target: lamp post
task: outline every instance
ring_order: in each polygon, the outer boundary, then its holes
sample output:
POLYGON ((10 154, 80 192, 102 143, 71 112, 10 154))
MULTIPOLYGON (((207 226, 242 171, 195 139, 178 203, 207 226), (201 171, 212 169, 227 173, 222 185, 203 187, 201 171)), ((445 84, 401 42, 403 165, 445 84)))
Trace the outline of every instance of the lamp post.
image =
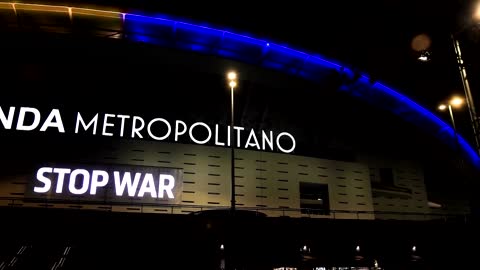
MULTIPOLYGON (((468 109, 472 126, 474 138, 478 154, 480 154, 480 119, 477 115, 469 83, 466 72, 465 65, 462 58, 459 42, 453 34, 452 37, 457 61, 464 90, 468 109)), ((449 105, 450 113, 451 111, 451 106, 449 105)), ((453 122, 453 115, 452 120, 453 122)))
POLYGON ((234 127, 234 89, 237 85, 237 74, 234 72, 230 72, 226 75, 229 81, 229 85, 231 94, 231 112, 230 131, 230 135, 231 157, 231 210, 232 217, 235 213, 235 207, 236 203, 235 196, 235 166, 234 168, 235 157, 234 142, 235 144, 234 127))
POLYGON ((469 113, 473 132, 476 149, 478 154, 480 154, 480 118, 477 114, 470 87, 469 82, 466 71, 465 65, 463 61, 459 40, 456 38, 456 34, 462 32, 467 28, 469 28, 479 23, 480 21, 480 3, 478 3, 475 10, 472 12, 473 14, 472 18, 474 23, 469 22, 466 27, 462 27, 462 29, 456 33, 451 35, 451 39, 452 39, 459 71, 465 95, 465 99, 469 113))
MULTIPOLYGON (((236 204, 235 195, 235 165, 234 167, 235 159, 235 149, 234 145, 235 141, 234 124, 234 90, 237 85, 237 74, 232 71, 227 73, 227 78, 229 82, 228 85, 230 87, 231 101, 231 111, 230 130, 229 135, 230 133, 231 167, 231 201, 230 216, 233 217, 235 216, 235 208, 236 204)), ((235 250, 233 242, 236 240, 232 240, 228 252, 227 260, 226 269, 231 270, 235 270, 235 250)), ((234 226, 234 221, 231 225, 231 235, 232 239, 235 231, 234 226)))
MULTIPOLYGON (((452 40, 458 68, 460 75, 465 96, 465 102, 466 102, 470 118, 470 123, 472 127, 473 134, 475 146, 478 154, 480 155, 480 118, 477 113, 473 99, 469 82, 466 71, 465 64, 463 60, 459 40, 457 39, 457 35, 463 32, 467 29, 475 25, 479 24, 480 20, 480 2, 473 13, 473 23, 471 22, 468 23, 459 30, 451 35, 451 40, 452 40)), ((430 52, 425 49, 417 59, 422 62, 426 62, 430 60, 430 52)), ((445 104, 445 110, 447 107, 445 104)))
POLYGON ((444 111, 448 108, 452 124, 454 132, 455 139, 457 151, 459 150, 459 144, 458 139, 456 126, 453 113, 452 106, 455 107, 460 107, 463 103, 463 99, 459 97, 454 97, 446 104, 440 104, 438 108, 439 110, 444 111))

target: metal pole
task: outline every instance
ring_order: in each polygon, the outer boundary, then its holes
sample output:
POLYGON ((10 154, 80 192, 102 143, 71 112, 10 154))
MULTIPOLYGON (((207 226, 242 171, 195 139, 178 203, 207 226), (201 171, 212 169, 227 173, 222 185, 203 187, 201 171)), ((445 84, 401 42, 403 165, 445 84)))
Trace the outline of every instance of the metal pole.
POLYGON ((460 152, 460 147, 458 139, 457 131, 455 121, 454 119, 453 112, 451 104, 448 105, 451 120, 454 132, 454 136, 456 147, 456 151, 460 152))
POLYGON ((235 197, 235 169, 234 165, 235 161, 235 154, 234 145, 235 141, 234 128, 234 87, 231 86, 231 127, 230 131, 231 141, 231 190, 231 214, 234 215, 235 213, 235 206, 236 202, 235 197))
MULTIPOLYGON (((236 205, 235 194, 235 158, 234 145, 235 141, 234 130, 234 88, 235 87, 231 86, 231 128, 230 133, 231 145, 230 143, 231 149, 231 217, 235 217, 235 209, 236 205)), ((227 260, 227 266, 226 264, 228 270, 236 270, 235 263, 235 258, 234 260, 235 253, 234 242, 233 240, 230 243, 229 257, 228 255, 229 260, 227 260)), ((235 234, 234 224, 235 224, 233 220, 231 220, 229 225, 230 229, 230 236, 232 240, 235 234)))
POLYGON ((457 132, 456 130, 456 127, 453 114, 452 108, 450 104, 448 106, 451 119, 453 128, 454 129, 455 137, 457 132))
POLYGON ((465 65, 462 58, 460 46, 459 41, 455 39, 454 35, 451 36, 453 42, 456 56, 458 65, 465 94, 467 104, 471 120, 477 152, 480 154, 480 119, 477 117, 474 103, 470 88, 468 79, 466 73, 465 65))

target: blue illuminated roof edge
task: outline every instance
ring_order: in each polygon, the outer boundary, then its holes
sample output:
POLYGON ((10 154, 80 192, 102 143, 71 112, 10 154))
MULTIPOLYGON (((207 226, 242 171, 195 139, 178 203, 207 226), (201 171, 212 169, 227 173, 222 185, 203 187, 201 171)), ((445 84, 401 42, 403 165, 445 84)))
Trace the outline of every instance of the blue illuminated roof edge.
MULTIPOLYGON (((322 58, 322 57, 256 38, 210 27, 203 26, 177 20, 126 13, 123 27, 127 34, 127 38, 137 41, 175 47, 185 50, 217 55, 229 59, 237 60, 241 62, 258 64, 263 67, 282 71, 314 81, 316 75, 315 71, 336 71, 351 77, 355 75, 351 69, 344 66, 322 58), (165 31, 155 27, 169 28, 173 36, 159 38, 155 36, 156 31, 165 31), (179 40, 177 31, 181 31, 184 40, 179 40), (169 38, 171 43, 162 43, 169 38)), ((414 117, 409 120, 400 112, 395 111, 396 107, 385 107, 395 114, 403 118, 407 121, 412 122, 421 128, 425 128, 420 122, 427 120, 431 127, 435 128, 433 135, 439 138, 452 148, 456 145, 454 129, 428 110, 402 94, 378 82, 371 82, 367 76, 361 75, 356 82, 370 91, 374 90, 380 95, 384 95, 395 100, 397 105, 414 113, 414 117)), ((458 135, 458 143, 464 155, 475 167, 480 168, 480 158, 478 154, 464 138, 458 135)), ((365 98, 369 98, 361 91, 354 93, 365 98)))

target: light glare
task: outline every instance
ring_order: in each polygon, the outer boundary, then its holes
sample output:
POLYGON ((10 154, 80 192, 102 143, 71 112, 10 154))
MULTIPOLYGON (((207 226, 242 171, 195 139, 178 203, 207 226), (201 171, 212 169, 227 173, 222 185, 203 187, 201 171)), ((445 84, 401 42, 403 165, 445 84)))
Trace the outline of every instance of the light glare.
POLYGON ((480 21, 480 4, 479 2, 476 6, 476 8, 474 12, 474 16, 473 16, 476 21, 480 21))
POLYGON ((237 86, 237 83, 234 81, 230 81, 229 85, 232 89, 233 88, 237 86))
POLYGON ((229 72, 227 76, 229 80, 236 80, 237 78, 237 74, 234 72, 229 72))
POLYGON ((438 109, 443 111, 444 110, 448 107, 447 106, 443 104, 439 105, 438 109))
POLYGON ((423 55, 419 57, 418 56, 418 60, 423 61, 421 62, 425 62, 428 61, 428 57, 424 55, 423 55))
POLYGON ((450 104, 457 107, 463 104, 463 99, 458 97, 454 97, 450 102, 450 104))

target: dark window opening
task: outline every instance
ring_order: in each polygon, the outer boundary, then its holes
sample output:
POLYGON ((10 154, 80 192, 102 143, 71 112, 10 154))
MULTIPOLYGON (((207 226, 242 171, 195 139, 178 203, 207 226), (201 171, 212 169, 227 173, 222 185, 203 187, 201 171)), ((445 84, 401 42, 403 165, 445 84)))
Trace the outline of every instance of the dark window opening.
POLYGON ((380 182, 385 185, 390 186, 394 186, 394 179, 393 172, 392 168, 380 168, 379 170, 380 182))
POLYGON ((394 176, 394 172, 392 168, 381 168, 378 170, 379 174, 379 181, 372 181, 372 188, 383 190, 399 192, 412 193, 412 190, 408 188, 395 185, 394 176))
POLYGON ((324 184, 308 183, 300 182, 300 202, 301 212, 305 214, 325 215, 329 215, 330 209, 329 202, 328 189, 328 185, 324 184))

